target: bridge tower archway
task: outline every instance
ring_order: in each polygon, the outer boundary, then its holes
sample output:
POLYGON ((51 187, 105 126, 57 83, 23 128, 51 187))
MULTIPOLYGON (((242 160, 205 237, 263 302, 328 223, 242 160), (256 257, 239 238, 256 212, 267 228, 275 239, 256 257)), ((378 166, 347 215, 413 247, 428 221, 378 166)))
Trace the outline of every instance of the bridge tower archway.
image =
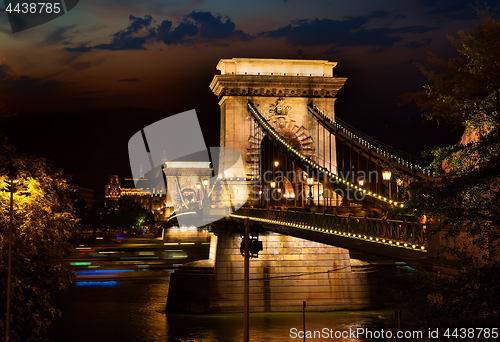
MULTIPOLYGON (((312 116, 308 110, 309 103, 316 106, 334 121, 335 117, 334 105, 337 93, 347 79, 334 76, 333 69, 337 63, 324 60, 260 59, 245 58, 221 59, 216 68, 222 73, 213 77, 210 87, 219 100, 221 117, 220 146, 233 148, 241 153, 245 167, 246 182, 249 187, 261 178, 260 156, 262 140, 265 135, 249 113, 247 105, 250 101, 273 128, 291 144, 299 146, 302 153, 333 172, 337 172, 337 163, 335 139, 312 116)), ((223 168, 223 160, 218 165, 223 168)))

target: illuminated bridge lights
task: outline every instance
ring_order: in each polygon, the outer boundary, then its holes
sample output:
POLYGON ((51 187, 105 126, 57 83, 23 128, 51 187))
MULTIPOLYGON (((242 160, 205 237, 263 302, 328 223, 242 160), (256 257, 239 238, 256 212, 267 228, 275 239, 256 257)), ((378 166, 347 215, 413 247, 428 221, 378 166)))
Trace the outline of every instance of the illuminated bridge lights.
MULTIPOLYGON (((289 145, 286 141, 279 136, 270 125, 268 125, 264 118, 260 114, 257 110, 254 109, 250 102, 249 107, 251 112, 262 125, 276 140, 280 142, 288 148, 292 153, 300 158, 300 159, 316 169, 321 172, 327 172, 327 174, 332 175, 330 171, 319 165, 313 161, 307 158, 289 145)), ((319 112, 322 117, 333 123, 333 121, 329 118, 322 112, 316 107, 314 109, 319 112)), ((335 178, 348 185, 352 187, 354 185, 342 179, 335 175, 335 178)), ((344 131, 349 133, 351 136, 355 136, 357 139, 361 139, 356 135, 351 132, 343 128, 344 131)), ((376 194, 369 192, 368 195, 377 198, 376 194)), ((383 199, 379 194, 378 199, 387 202, 387 199, 383 199)), ((381 151, 378 147, 376 151, 381 151)), ((335 122, 336 126, 338 124, 335 122)))

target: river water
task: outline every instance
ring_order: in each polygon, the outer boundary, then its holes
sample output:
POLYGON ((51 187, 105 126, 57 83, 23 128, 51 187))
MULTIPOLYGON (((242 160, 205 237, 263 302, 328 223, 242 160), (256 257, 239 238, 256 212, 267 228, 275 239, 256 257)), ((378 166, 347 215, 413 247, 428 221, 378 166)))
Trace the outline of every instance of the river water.
MULTIPOLYGON (((145 270, 144 277, 88 282, 76 282, 70 291, 60 295, 57 301, 63 315, 54 322, 50 337, 51 342, 87 342, 132 341, 136 342, 149 341, 183 341, 230 342, 243 340, 243 314, 188 315, 168 314, 164 313, 171 270, 166 270, 161 273, 155 272, 150 275, 145 270)), ((329 337, 308 338, 307 341, 397 341, 397 339, 356 337, 344 333, 345 338, 331 339, 330 336, 359 328, 364 328, 373 332, 390 330, 395 331, 397 327, 393 311, 398 308, 391 299, 390 290, 404 285, 404 279, 413 270, 405 266, 385 266, 381 268, 387 307, 383 309, 372 311, 354 311, 314 313, 306 311, 306 331, 328 331, 329 337)), ((302 330, 302 312, 297 313, 258 313, 250 315, 250 333, 251 341, 304 341, 295 333, 302 330)))

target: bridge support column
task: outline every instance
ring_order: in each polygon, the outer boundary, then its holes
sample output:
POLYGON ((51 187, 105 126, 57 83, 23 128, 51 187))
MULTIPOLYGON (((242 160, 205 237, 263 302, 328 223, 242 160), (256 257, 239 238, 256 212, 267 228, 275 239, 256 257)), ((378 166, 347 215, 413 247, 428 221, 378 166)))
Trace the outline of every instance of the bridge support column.
MULTIPOLYGON (((250 312, 302 311, 303 301, 307 301, 308 311, 356 310, 376 308, 383 305, 377 271, 358 262, 351 264, 348 250, 271 232, 267 232, 259 238, 263 241, 264 250, 259 253, 259 258, 250 260, 250 312)), ((220 233, 212 243, 210 260, 197 261, 180 267, 171 277, 167 305, 167 312, 196 313, 226 313, 243 312, 243 299, 244 259, 240 253, 240 235, 235 233, 220 233)))

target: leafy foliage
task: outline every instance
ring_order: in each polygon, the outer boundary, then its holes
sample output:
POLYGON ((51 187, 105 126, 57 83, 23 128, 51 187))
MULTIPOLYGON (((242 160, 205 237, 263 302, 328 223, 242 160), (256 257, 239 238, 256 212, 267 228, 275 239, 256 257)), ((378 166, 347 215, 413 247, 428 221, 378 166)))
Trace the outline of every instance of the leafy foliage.
POLYGON ((134 229, 136 233, 141 233, 140 226, 145 223, 147 212, 140 204, 136 202, 131 197, 123 196, 116 202, 109 202, 106 207, 105 224, 110 227, 117 228, 124 230, 130 230, 134 229))
POLYGON ((402 97, 406 102, 415 101, 424 112, 427 119, 439 122, 449 122, 458 127, 464 127, 468 130, 472 129, 481 134, 485 134, 485 127, 500 124, 500 62, 498 58, 500 51, 500 22, 492 18, 489 8, 475 8, 481 18, 475 29, 463 30, 458 31, 458 38, 447 36, 451 43, 458 53, 458 57, 444 60, 429 52, 429 62, 435 65, 441 72, 430 70, 421 64, 416 64, 429 81, 421 92, 407 94, 402 97))
MULTIPOLYGON (((69 189, 68 183, 62 171, 52 171, 46 159, 18 155, 4 136, 0 136, 0 290, 1 294, 0 306, 5 313, 8 254, 8 233, 10 221, 10 185, 7 181, 6 166, 12 164, 17 168, 20 181, 16 186, 13 200, 14 206, 13 229, 11 310, 11 341, 34 341, 43 340, 52 318, 59 314, 51 302, 51 297, 54 292, 68 288, 73 278, 73 273, 56 261, 68 251, 70 246, 67 241, 78 222, 68 195, 69 189)), ((5 316, 3 313, 0 317, 0 333, 5 334, 5 316)))
POLYGON ((447 328, 457 328, 497 327, 500 320, 500 298, 498 294, 500 290, 500 264, 478 268, 472 268, 452 278, 437 274, 423 273, 415 273, 411 281, 410 288, 406 291, 399 292, 396 296, 407 311, 411 311, 415 317, 414 321, 421 330, 426 331, 430 329, 440 328, 441 333, 447 328))
POLYGON ((433 232, 443 231, 446 242, 443 247, 443 254, 451 256, 456 266, 467 268, 478 262, 489 262, 498 261, 500 232, 500 65, 498 58, 500 51, 500 21, 493 19, 489 9, 478 9, 480 21, 474 29, 459 31, 458 38, 448 37, 460 56, 445 61, 430 54, 429 61, 440 68, 441 72, 432 71, 421 65, 420 68, 429 81, 421 92, 404 95, 405 101, 413 101, 423 110, 425 118, 438 122, 449 122, 466 129, 462 142, 441 148, 435 148, 427 152, 435 158, 431 166, 443 177, 434 181, 422 181, 412 183, 409 188, 412 195, 406 207, 420 215, 431 217, 437 222, 433 232))

